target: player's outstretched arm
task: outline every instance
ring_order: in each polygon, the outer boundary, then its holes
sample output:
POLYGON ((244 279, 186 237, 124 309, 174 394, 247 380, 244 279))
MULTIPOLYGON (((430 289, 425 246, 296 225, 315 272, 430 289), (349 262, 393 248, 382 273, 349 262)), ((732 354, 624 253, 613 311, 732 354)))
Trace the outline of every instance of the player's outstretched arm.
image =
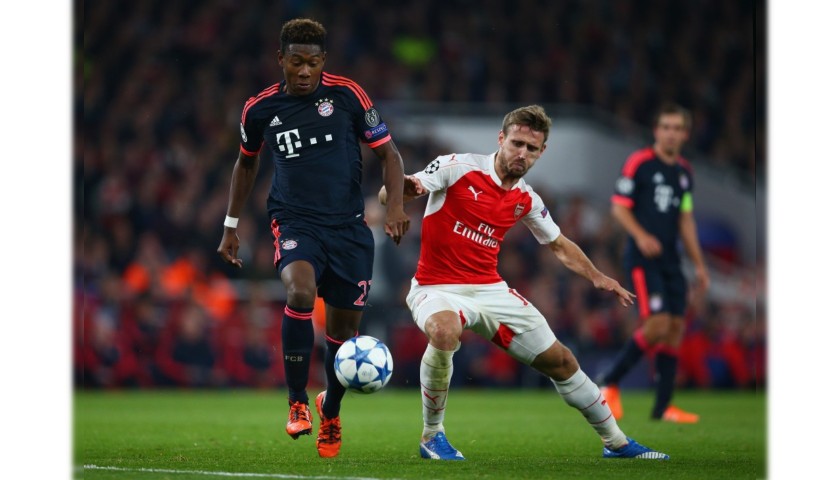
MULTIPOLYGON (((383 178, 384 188, 388 191, 396 192, 400 190, 404 175, 404 164, 395 144, 392 140, 373 149, 381 161, 383 168, 383 178)), ((410 220, 404 209, 403 200, 399 195, 395 195, 385 201, 386 211, 384 226, 385 231, 397 245, 410 227, 410 220)))
POLYGON ((607 291, 613 292, 618 298, 620 303, 624 306, 633 305, 635 296, 620 285, 618 281, 607 276, 598 270, 577 244, 561 234, 549 244, 549 246, 557 258, 568 268, 578 274, 591 281, 596 288, 607 291))
POLYGON ((680 235, 688 255, 695 267, 695 277, 701 292, 705 292, 708 289, 710 281, 705 265, 697 233, 696 223, 692 211, 680 213, 679 228, 680 235))
POLYGON ((629 208, 613 203, 611 212, 613 216, 622 226, 635 241, 639 249, 644 256, 648 258, 653 258, 659 256, 662 252, 662 248, 661 244, 657 238, 646 231, 637 220, 635 216, 629 208))
MULTIPOLYGON (((412 175, 404 175, 403 200, 404 203, 429 193, 427 189, 422 184, 419 179, 412 175)), ((386 189, 384 185, 379 191, 378 198, 381 205, 386 205, 388 197, 386 189)))
MULTIPOLYGON (((244 204, 253 187, 259 167, 259 154, 250 157, 241 152, 234 166, 231 182, 227 212, 227 216, 238 220, 244 204)), ((217 252, 224 261, 237 267, 242 268, 242 259, 238 258, 239 239, 236 233, 236 228, 225 225, 222 238, 217 252)))

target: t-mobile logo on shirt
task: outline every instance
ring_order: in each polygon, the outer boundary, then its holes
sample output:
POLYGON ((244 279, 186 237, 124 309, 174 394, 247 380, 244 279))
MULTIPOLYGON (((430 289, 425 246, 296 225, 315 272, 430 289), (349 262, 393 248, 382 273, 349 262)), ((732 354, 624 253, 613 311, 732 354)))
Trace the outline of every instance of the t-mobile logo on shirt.
MULTIPOLYGON (((279 151, 288 153, 285 158, 292 158, 297 157, 301 154, 296 151, 302 148, 303 142, 300 141, 300 135, 298 129, 289 130, 287 131, 276 133, 276 139, 279 151)), ((318 139, 315 137, 308 138, 309 145, 314 145, 318 143, 318 139)), ((328 134, 324 136, 324 141, 328 142, 332 141, 332 134, 328 134)))

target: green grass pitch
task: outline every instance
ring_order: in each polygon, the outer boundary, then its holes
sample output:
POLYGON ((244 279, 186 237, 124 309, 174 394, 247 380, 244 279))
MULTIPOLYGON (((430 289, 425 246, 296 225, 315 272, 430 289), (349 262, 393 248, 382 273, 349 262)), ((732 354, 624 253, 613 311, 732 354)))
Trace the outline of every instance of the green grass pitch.
POLYGON ((348 394, 342 405, 343 445, 339 457, 321 460, 316 451, 314 434, 292 441, 284 432, 287 405, 284 392, 241 390, 219 391, 161 391, 73 392, 73 478, 158 480, 271 479, 307 479, 372 478, 391 479, 510 478, 689 479, 767 479, 767 405, 765 392, 709 392, 677 391, 675 403, 702 416, 699 424, 683 425, 650 421, 647 416, 654 397, 652 391, 623 391, 625 416, 619 423, 623 430, 641 443, 672 455, 669 461, 602 459, 600 440, 578 411, 567 406, 553 390, 452 390, 447 408, 446 428, 449 439, 468 459, 464 462, 435 462, 421 459, 417 448, 422 425, 419 390, 390 388, 372 395, 348 394))

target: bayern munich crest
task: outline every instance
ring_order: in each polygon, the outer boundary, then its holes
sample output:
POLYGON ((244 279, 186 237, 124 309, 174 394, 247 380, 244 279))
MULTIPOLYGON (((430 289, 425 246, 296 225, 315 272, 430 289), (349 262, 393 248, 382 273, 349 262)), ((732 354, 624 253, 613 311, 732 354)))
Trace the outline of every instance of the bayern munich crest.
POLYGON ((290 239, 282 242, 281 247, 284 250, 290 250, 295 248, 298 246, 298 242, 296 240, 290 239))
POLYGON ((333 101, 329 99, 320 99, 316 104, 318 113, 323 117, 327 117, 331 115, 334 111, 334 107, 332 103, 333 101))

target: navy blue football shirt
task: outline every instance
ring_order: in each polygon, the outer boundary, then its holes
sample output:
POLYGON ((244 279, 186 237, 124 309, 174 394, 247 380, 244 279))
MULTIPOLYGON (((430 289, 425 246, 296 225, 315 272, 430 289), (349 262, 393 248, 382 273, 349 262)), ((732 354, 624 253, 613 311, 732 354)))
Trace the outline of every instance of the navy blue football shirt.
MULTIPOLYGON (((679 218, 682 212, 691 212, 693 208, 692 190, 693 186, 692 172, 688 161, 681 157, 671 166, 658 158, 653 148, 649 147, 636 151, 627 158, 616 184, 612 202, 629 208, 641 226, 660 241, 663 247, 662 260, 678 261, 679 218)), ((628 252, 641 258, 641 254, 632 237, 628 236, 628 252)))
POLYGON ((274 166, 274 175, 267 203, 269 215, 281 224, 300 219, 317 225, 338 226, 363 220, 364 200, 361 189, 363 167, 359 140, 373 148, 388 142, 391 137, 386 125, 363 89, 350 79, 322 72, 320 84, 313 93, 303 96, 288 95, 285 90, 285 82, 272 85, 247 101, 242 112, 240 130, 241 138, 240 151, 249 157, 259 154, 264 145, 270 150, 274 166))

